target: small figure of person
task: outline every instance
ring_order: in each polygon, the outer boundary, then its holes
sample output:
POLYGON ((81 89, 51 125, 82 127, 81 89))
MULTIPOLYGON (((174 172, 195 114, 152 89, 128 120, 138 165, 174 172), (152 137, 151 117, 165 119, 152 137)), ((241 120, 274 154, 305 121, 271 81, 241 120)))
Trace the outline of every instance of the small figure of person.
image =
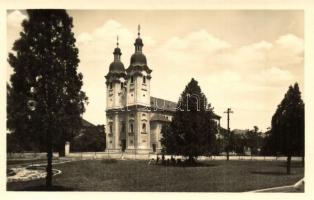
POLYGON ((159 162, 159 158, 160 159, 158 154, 157 153, 156 164, 160 163, 159 162))
POLYGON ((162 165, 163 165, 167 164, 165 162, 165 157, 163 153, 162 156, 162 165))

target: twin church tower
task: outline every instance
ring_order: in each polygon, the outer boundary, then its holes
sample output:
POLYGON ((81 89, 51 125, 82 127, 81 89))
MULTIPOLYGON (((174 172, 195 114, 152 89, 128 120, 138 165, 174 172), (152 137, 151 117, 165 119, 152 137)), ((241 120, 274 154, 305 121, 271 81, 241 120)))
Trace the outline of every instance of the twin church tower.
POLYGON ((150 97, 150 83, 152 70, 148 67, 146 57, 143 53, 143 42, 140 36, 140 26, 138 26, 138 36, 134 42, 135 51, 131 57, 129 66, 126 70, 120 58, 122 54, 117 41, 117 46, 114 50, 114 61, 110 64, 108 73, 106 76, 107 97, 106 114, 107 119, 106 130, 106 150, 110 152, 143 153, 159 152, 161 148, 160 140, 162 136, 161 129, 164 124, 170 122, 176 107, 176 103, 158 98, 150 97))

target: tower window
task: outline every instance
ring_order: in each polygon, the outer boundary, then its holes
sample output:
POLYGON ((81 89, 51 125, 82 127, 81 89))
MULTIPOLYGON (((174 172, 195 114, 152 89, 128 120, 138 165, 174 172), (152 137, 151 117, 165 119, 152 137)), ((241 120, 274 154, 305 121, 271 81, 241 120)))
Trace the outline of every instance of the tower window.
POLYGON ((124 85, 125 84, 121 83, 121 89, 123 89, 124 85))
POLYGON ((143 81, 144 85, 146 82, 146 78, 147 77, 143 76, 143 81))
POLYGON ((113 86, 112 81, 109 85, 109 86, 111 90, 113 86))
POLYGON ((125 132, 125 123, 123 121, 121 127, 121 132, 125 132))
POLYGON ((110 133, 113 133, 113 129, 112 124, 109 125, 110 131, 110 133))
POLYGON ((130 132, 133 133, 133 124, 131 122, 130 127, 130 132))
POLYGON ((135 82, 134 81, 134 77, 132 75, 131 77, 131 83, 135 82))
POLYGON ((144 132, 145 134, 146 130, 146 124, 144 122, 142 125, 142 132, 144 132))

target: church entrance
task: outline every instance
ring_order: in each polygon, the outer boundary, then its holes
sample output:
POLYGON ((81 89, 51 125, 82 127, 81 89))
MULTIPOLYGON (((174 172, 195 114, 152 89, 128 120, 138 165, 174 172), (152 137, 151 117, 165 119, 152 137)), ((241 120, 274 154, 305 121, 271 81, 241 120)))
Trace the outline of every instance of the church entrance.
POLYGON ((122 152, 124 152, 126 148, 126 141, 127 140, 123 139, 121 141, 122 152))

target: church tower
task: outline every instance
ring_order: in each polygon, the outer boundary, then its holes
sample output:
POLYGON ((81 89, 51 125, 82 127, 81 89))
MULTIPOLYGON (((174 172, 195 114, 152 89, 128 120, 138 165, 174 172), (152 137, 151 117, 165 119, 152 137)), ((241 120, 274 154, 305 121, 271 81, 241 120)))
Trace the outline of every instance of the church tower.
POLYGON ((106 80, 107 104, 106 111, 107 123, 106 148, 109 150, 120 150, 122 146, 121 140, 125 139, 125 131, 123 131, 124 127, 124 118, 125 118, 121 112, 125 106, 126 102, 126 89, 125 85, 126 77, 126 72, 123 64, 120 58, 122 53, 119 47, 118 38, 117 36, 117 46, 114 50, 113 55, 114 53, 114 61, 110 65, 108 74, 105 76, 106 80))
POLYGON ((134 45, 135 47, 135 51, 130 60, 130 64, 126 71, 127 73, 126 81, 127 87, 127 93, 126 104, 128 111, 126 122, 127 128, 126 140, 127 144, 127 149, 137 149, 137 153, 140 149, 144 152, 150 151, 150 114, 147 108, 150 107, 150 84, 151 74, 152 70, 148 67, 146 57, 143 53, 142 49, 144 45, 142 40, 140 36, 140 24, 138 27, 138 36, 135 41, 134 45))
POLYGON ((143 54, 142 49, 144 45, 142 40, 140 37, 140 25, 138 28, 138 36, 136 39, 134 44, 135 48, 135 52, 131 57, 130 61, 130 65, 127 69, 127 85, 128 89, 127 102, 127 106, 137 105, 150 106, 150 81, 151 77, 150 75, 152 71, 147 65, 147 63, 146 56, 143 54))

